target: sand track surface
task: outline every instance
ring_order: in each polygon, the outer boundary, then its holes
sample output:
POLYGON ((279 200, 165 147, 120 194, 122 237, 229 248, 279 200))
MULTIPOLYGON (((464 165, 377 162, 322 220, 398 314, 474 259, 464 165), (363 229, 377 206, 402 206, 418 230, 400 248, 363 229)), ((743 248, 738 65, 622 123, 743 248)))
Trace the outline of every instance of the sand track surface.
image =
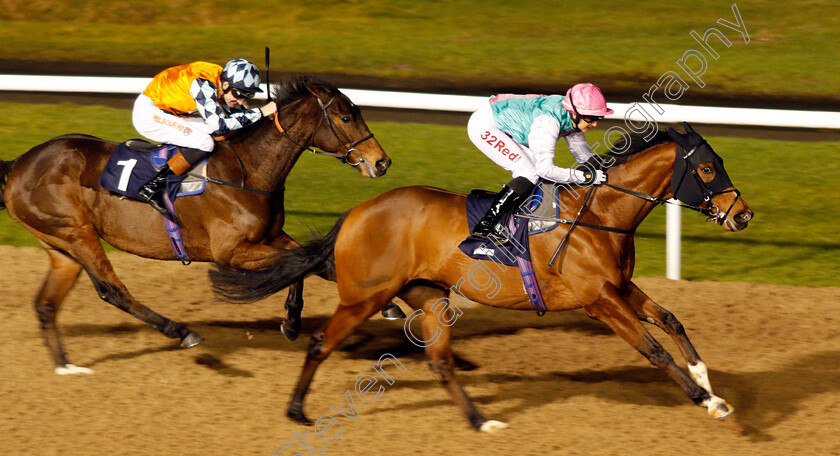
MULTIPOLYGON (((689 282, 639 278, 638 285, 681 320, 708 367, 715 392, 736 407, 735 414, 716 422, 691 403, 673 382, 604 326, 575 311, 537 317, 533 312, 503 311, 475 305, 456 321, 453 344, 465 388, 487 417, 509 423, 510 428, 493 436, 472 431, 426 364, 422 352, 406 340, 401 323, 373 317, 321 366, 305 405, 309 418, 334 416, 336 423, 320 440, 314 429, 288 421, 284 412, 304 359, 310 333, 325 322, 338 301, 334 285, 317 278, 306 280, 303 335, 295 342, 288 342, 279 331, 285 293, 248 306, 217 302, 210 290, 206 265, 146 260, 120 253, 110 254, 117 271, 137 298, 163 315, 189 325, 207 339, 203 344, 188 350, 98 298, 88 278, 83 275, 58 314, 70 362, 96 370, 94 375, 57 376, 44 345, 31 303, 47 270, 47 256, 37 248, 2 247, 0 256, 0 455, 270 455, 287 441, 291 445, 278 454, 391 455, 663 455, 692 454, 767 455, 840 455, 840 288, 819 289, 738 283, 689 282), (371 367, 385 352, 395 356, 406 370, 388 369, 394 380, 374 402, 364 402, 355 393, 356 380, 375 373, 371 367), (348 408, 347 391, 359 414, 354 420, 335 411, 348 408), (306 441, 309 451, 295 441, 306 441)), ((650 330, 682 364, 682 358, 666 334, 651 326, 650 330)))

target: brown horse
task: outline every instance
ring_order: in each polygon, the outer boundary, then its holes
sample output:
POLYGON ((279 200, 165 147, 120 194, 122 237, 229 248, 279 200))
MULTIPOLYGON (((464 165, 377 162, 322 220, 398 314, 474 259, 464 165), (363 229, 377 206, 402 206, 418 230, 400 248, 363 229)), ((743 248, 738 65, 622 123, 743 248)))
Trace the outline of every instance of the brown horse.
MULTIPOLYGON (((342 217, 328 236, 283 254, 290 257, 272 269, 238 276, 222 270, 210 273, 217 292, 230 299, 253 300, 279 290, 318 268, 320 263, 334 253, 340 303, 334 315, 312 335, 309 352, 286 414, 299 422, 309 423, 303 412, 303 401, 318 366, 354 329, 397 295, 416 310, 404 324, 409 340, 425 348, 430 365, 474 428, 489 432, 507 425, 483 417, 456 379, 450 344, 450 328, 462 311, 457 306, 464 298, 495 307, 523 310, 531 308, 518 268, 470 259, 457 247, 469 234, 465 212, 465 195, 428 187, 407 187, 389 191, 357 206, 342 217), (413 334, 410 322, 416 317, 422 322, 422 336, 413 334), (452 291, 458 298, 449 301, 452 291)), ((658 367, 663 368, 695 404, 705 406, 712 417, 721 418, 733 410, 723 399, 713 395, 706 368, 675 315, 659 306, 631 281, 634 267, 634 231, 656 204, 674 196, 704 213, 728 231, 744 230, 753 214, 729 181, 720 158, 686 123, 686 136, 671 129, 668 135, 660 133, 647 144, 637 141, 627 146, 625 153, 611 157, 616 163, 607 168, 608 184, 596 187, 570 189, 560 192, 559 205, 577 227, 567 225, 529 238, 533 262, 548 311, 558 311, 581 308, 591 317, 606 324, 658 367), (674 339, 688 363, 689 375, 677 366, 669 353, 643 328, 642 321, 657 325, 674 339), (559 243, 564 247, 553 267, 548 265, 559 243), (590 197, 582 198, 580 191, 590 191, 590 197)))
MULTIPOLYGON (((304 149, 314 146, 358 169, 364 177, 373 178, 384 175, 391 162, 364 122, 360 110, 329 81, 310 76, 300 76, 273 86, 272 91, 279 108, 275 119, 264 119, 219 143, 207 166, 207 175, 229 185, 210 185, 202 195, 177 199, 175 205, 187 254, 193 261, 211 261, 223 267, 249 270, 269 267, 281 259, 281 251, 300 245, 284 232, 284 182, 304 149)), ((136 300, 117 277, 101 245, 100 238, 119 249, 148 258, 176 260, 159 214, 149 205, 117 196, 97 185, 106 162, 118 144, 85 135, 64 135, 42 143, 11 162, 0 162, 0 192, 0 209, 5 205, 16 220, 38 238, 50 258, 50 270, 35 300, 35 309, 57 373, 92 372, 68 363, 55 322, 58 308, 84 268, 101 298, 189 347, 204 340, 187 327, 158 314, 136 300)), ((302 280, 291 286, 286 304, 289 316, 282 326, 287 338, 295 338, 300 326, 302 280)), ((317 272, 331 279, 334 273, 331 264, 327 263, 317 272)))

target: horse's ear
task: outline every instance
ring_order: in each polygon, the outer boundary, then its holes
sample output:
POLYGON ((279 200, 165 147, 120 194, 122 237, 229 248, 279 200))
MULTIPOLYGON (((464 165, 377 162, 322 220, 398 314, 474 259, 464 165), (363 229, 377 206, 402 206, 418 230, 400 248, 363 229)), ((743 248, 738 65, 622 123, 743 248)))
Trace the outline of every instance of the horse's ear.
POLYGON ((669 127, 668 130, 668 135, 675 141, 680 144, 684 143, 685 139, 685 135, 669 127))
POLYGON ((686 122, 684 122, 684 128, 686 132, 686 134, 696 134, 696 133, 690 125, 686 122))

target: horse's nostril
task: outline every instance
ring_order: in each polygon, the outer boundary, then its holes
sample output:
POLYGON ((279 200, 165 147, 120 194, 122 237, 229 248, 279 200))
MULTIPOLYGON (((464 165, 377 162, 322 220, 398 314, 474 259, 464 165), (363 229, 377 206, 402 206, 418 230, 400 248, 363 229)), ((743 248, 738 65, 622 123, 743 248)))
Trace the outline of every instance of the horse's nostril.
POLYGON ((754 214, 750 211, 745 211, 747 212, 742 212, 737 215, 736 220, 740 223, 744 223, 748 222, 752 219, 753 215, 754 214))
POLYGON ((376 166, 377 170, 381 172, 385 172, 389 167, 392 161, 388 158, 384 158, 386 159, 381 159, 376 162, 376 166))

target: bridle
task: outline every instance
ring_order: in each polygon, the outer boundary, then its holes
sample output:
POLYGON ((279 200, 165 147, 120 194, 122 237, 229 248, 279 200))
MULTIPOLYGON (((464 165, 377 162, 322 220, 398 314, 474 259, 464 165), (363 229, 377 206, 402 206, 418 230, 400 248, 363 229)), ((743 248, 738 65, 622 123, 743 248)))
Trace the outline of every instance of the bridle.
POLYGON ((732 186, 730 181, 726 188, 716 191, 710 188, 708 184, 702 180, 697 172, 700 163, 695 163, 694 153, 703 145, 708 145, 705 139, 686 152, 681 146, 677 145, 678 156, 686 162, 686 170, 690 170, 695 185, 701 196, 702 202, 693 204, 683 202, 679 199, 684 181, 683 176, 677 176, 677 166, 674 166, 674 174, 671 182, 679 182, 673 190, 674 198, 679 201, 675 202, 632 190, 606 183, 605 186, 645 200, 657 204, 668 204, 682 207, 707 215, 707 221, 713 221, 721 226, 741 196, 741 192, 732 186), (734 192, 736 196, 728 209, 724 212, 712 202, 712 197, 729 192, 734 192), (683 154, 678 153, 683 150, 683 154))
MULTIPOLYGON (((700 142, 687 151, 681 146, 677 144, 677 157, 681 155, 686 165, 686 171, 689 171, 697 188, 688 190, 690 196, 683 196, 684 192, 682 187, 685 182, 684 176, 677 176, 677 166, 674 167, 674 174, 672 178, 672 192, 677 200, 691 199, 690 192, 699 190, 702 202, 691 204, 683 204, 683 206, 701 213, 707 216, 709 221, 722 225, 737 202, 741 197, 741 193, 732 184, 721 165, 720 174, 708 183, 703 181, 697 171, 703 161, 694 154, 702 146, 709 146, 704 138, 700 142), (732 192, 736 194, 728 209, 724 212, 711 201, 714 196, 732 192), (721 178, 721 182, 714 182, 721 178)), ((712 151, 712 156, 717 157, 712 151)))
MULTIPOLYGON (((323 115, 314 131, 318 131, 326 118, 332 132, 343 146, 345 150, 345 154, 317 150, 303 144, 290 137, 284 128, 280 125, 278 113, 274 115, 274 122, 277 129, 281 135, 303 150, 309 150, 311 153, 330 156, 338 158, 351 166, 356 167, 365 162, 364 158, 360 154, 357 162, 353 163, 348 160, 349 155, 354 151, 358 152, 355 146, 374 137, 372 133, 358 140, 350 142, 344 140, 348 139, 336 127, 334 123, 330 118, 327 111, 335 99, 335 94, 325 105, 320 99, 312 90, 307 88, 318 101, 321 110, 323 115)), ((214 178, 190 173, 193 177, 217 184, 231 187, 255 193, 272 198, 282 194, 282 191, 276 191, 270 192, 252 188, 245 186, 246 174, 244 164, 238 154, 229 145, 225 144, 228 149, 232 152, 239 162, 241 173, 241 181, 239 185, 214 178)), ((292 103, 283 107, 282 109, 287 108, 297 103, 292 103)))
MULTIPOLYGON (((619 191, 655 204, 669 204, 687 208, 703 214, 707 216, 707 220, 722 225, 737 202, 741 197, 741 193, 733 187, 727 175, 723 174, 725 182, 721 185, 722 189, 716 191, 700 178, 696 170, 700 164, 694 156, 695 152, 703 145, 708 145, 704 139, 685 153, 684 147, 677 144, 677 157, 681 157, 686 165, 686 170, 690 170, 697 188, 691 190, 698 190, 701 195, 702 202, 691 204, 680 201, 675 202, 633 190, 611 184, 607 182, 601 185, 619 191), (734 192, 736 196, 728 209, 724 212, 711 201, 715 195, 734 192)), ((628 230, 607 226, 583 223, 580 219, 596 186, 591 186, 574 220, 556 219, 549 219, 564 224, 571 225, 569 230, 559 244, 547 265, 552 267, 575 227, 579 226, 622 234, 633 234, 636 230, 628 230)), ((672 180, 672 185, 679 177, 679 182, 673 190, 674 198, 679 199, 684 181, 683 176, 678 176, 678 168, 675 161, 672 180)))
POLYGON ((358 159, 355 163, 350 161, 349 157, 352 152, 359 152, 355 147, 367 140, 375 138, 372 133, 358 140, 352 141, 338 129, 328 113, 329 108, 337 97, 334 94, 326 104, 309 88, 310 93, 314 96, 317 101, 322 112, 322 116, 314 131, 317 132, 326 119, 331 131, 335 137, 342 145, 345 153, 331 152, 314 149, 292 138, 281 125, 279 119, 279 113, 275 114, 274 119, 275 125, 281 135, 302 149, 307 150, 311 153, 335 157, 341 160, 351 166, 356 167, 366 162, 360 152, 358 159))

